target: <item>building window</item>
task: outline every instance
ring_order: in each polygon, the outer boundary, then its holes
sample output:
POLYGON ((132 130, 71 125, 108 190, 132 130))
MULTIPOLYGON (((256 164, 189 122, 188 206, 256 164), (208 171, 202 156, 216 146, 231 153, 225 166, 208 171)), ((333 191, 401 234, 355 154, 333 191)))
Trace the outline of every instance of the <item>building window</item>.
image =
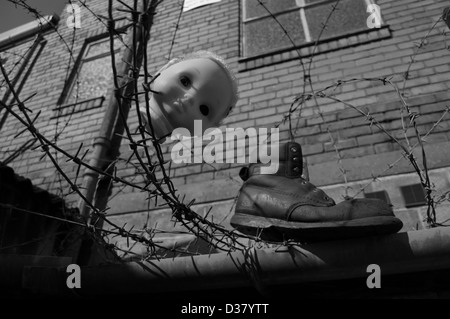
MULTIPOLYGON (((73 73, 71 86, 66 97, 65 104, 72 104, 105 96, 108 89, 112 87, 113 83, 112 78, 112 74, 110 44, 109 38, 105 38, 101 40, 87 44, 84 49, 76 71, 73 73)), ((114 43, 116 62, 117 63, 120 49, 123 45, 117 38, 114 43)))
POLYGON ((409 185, 400 187, 401 192, 405 202, 405 207, 409 208, 412 207, 422 206, 426 205, 426 201, 425 194, 424 190, 421 184, 411 184, 413 185, 409 185))
POLYGON ((391 202, 388 193, 384 190, 382 191, 378 191, 374 192, 364 193, 364 196, 367 198, 374 198, 382 200, 389 204, 391 204, 391 202))
MULTIPOLYGON (((1 52, 2 57, 0 61, 3 65, 7 73, 12 85, 15 89, 16 94, 19 95, 26 86, 28 78, 37 62, 38 62, 42 52, 47 42, 44 40, 42 35, 38 35, 31 44, 28 42, 22 43, 9 48, 1 52)), ((8 86, 3 76, 0 78, 0 97, 4 103, 11 105, 17 101, 8 86)), ((7 121, 9 114, 10 113, 0 107, 0 130, 7 121)))
MULTIPOLYGON (((293 45, 282 29, 272 16, 273 15, 284 28, 296 46, 300 46, 315 43, 330 12, 337 0, 261 0, 264 4, 263 7, 258 0, 243 0, 243 56, 248 57, 255 56, 292 48, 293 45), (264 7, 270 10, 270 14, 264 7)), ((319 40, 324 40, 339 37, 366 30, 370 30, 366 23, 369 16, 367 9, 368 5, 374 2, 371 0, 341 0, 329 20, 319 40)))

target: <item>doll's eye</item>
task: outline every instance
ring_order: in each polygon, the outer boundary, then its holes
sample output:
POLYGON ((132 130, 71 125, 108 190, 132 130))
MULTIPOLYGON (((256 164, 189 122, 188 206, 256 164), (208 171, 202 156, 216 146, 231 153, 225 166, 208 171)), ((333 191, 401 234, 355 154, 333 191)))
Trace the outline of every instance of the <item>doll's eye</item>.
POLYGON ((200 111, 202 115, 207 116, 208 116, 209 112, 209 107, 205 105, 200 105, 200 111))
POLYGON ((181 76, 180 79, 180 83, 185 87, 186 87, 190 86, 191 82, 189 78, 185 76, 181 76))

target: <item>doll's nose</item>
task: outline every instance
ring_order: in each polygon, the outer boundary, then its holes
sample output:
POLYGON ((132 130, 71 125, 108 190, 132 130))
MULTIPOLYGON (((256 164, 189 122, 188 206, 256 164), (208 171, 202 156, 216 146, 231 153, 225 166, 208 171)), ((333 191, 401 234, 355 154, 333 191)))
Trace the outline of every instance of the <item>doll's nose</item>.
POLYGON ((183 98, 183 104, 187 107, 191 108, 195 104, 195 100, 194 96, 188 93, 186 93, 183 98))

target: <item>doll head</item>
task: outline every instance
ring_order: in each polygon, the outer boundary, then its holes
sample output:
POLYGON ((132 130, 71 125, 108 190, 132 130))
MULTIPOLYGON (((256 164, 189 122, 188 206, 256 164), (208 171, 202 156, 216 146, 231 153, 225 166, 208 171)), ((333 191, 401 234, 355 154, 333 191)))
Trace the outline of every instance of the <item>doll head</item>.
POLYGON ((236 79, 221 57, 209 51, 198 51, 173 59, 161 68, 150 86, 153 92, 149 101, 153 127, 158 138, 171 133, 174 129, 182 127, 188 129, 193 135, 194 129, 194 120, 201 120, 203 131, 210 127, 217 126, 230 112, 237 102, 238 97, 236 79))

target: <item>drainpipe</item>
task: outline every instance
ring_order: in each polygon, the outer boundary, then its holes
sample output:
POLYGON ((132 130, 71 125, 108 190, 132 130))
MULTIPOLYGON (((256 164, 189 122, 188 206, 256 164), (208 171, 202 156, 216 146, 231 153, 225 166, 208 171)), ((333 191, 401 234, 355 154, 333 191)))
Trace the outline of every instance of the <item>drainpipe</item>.
MULTIPOLYGON (((246 252, 220 253, 214 254, 151 260, 139 262, 126 262, 86 267, 81 267, 81 288, 76 290, 80 295, 88 297, 134 294, 155 295, 166 293, 182 294, 189 292, 248 287, 254 287, 261 292, 270 292, 269 288, 284 285, 315 283, 325 284, 337 280, 350 280, 362 277, 363 286, 369 275, 368 266, 374 264, 379 265, 382 277, 446 270, 450 270, 450 227, 441 227, 382 236, 350 239, 279 248, 251 249, 246 252)), ((73 292, 66 287, 67 273, 66 268, 31 267, 25 269, 22 278, 23 288, 34 293, 52 295, 69 295, 73 292)))
MULTIPOLYGON (((123 121, 126 121, 130 107, 131 101, 126 99, 121 99, 122 112, 124 119, 119 115, 119 103, 114 93, 115 87, 109 98, 109 102, 104 117, 98 136, 94 140, 93 144, 94 150, 89 165, 94 168, 99 170, 103 170, 107 164, 115 159, 118 155, 118 151, 122 139, 117 136, 122 134, 123 130, 123 121)), ((153 17, 158 1, 152 0, 150 1, 147 25, 147 38, 142 42, 142 28, 136 29, 137 48, 135 66, 138 71, 141 66, 143 58, 143 46, 147 44, 151 28, 153 21, 153 17)), ((107 196, 107 191, 97 189, 98 173, 91 169, 87 168, 84 173, 83 185, 81 191, 88 202, 93 203, 96 191, 107 196)), ((122 79, 118 86, 122 86, 126 83, 130 70, 130 65, 133 65, 133 58, 134 52, 129 48, 133 48, 133 37, 130 35, 122 60, 121 66, 118 68, 117 73, 122 79)), ((80 199, 78 206, 81 214, 89 223, 90 220, 90 208, 83 199, 80 199)), ((123 96, 132 93, 133 85, 129 85, 121 91, 123 96)), ((105 208, 105 204, 99 205, 95 205, 100 211, 105 208)), ((142 13, 148 1, 143 0, 142 13)), ((110 183, 102 183, 107 185, 110 183)))

